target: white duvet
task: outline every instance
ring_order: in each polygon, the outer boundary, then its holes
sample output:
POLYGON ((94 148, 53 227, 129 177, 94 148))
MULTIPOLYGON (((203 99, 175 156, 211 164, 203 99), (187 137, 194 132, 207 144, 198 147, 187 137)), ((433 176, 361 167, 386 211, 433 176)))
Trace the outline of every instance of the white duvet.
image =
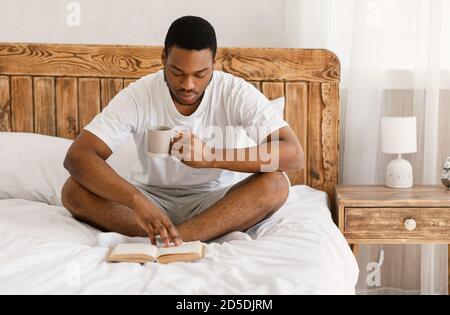
POLYGON ((19 199, 0 200, 0 293, 7 294, 27 293, 54 294, 354 294, 358 273, 356 261, 342 235, 332 221, 328 207, 325 193, 306 186, 294 186, 286 203, 275 215, 244 233, 237 232, 227 235, 208 244, 206 258, 197 262, 185 263, 174 263, 166 265, 151 263, 143 265, 132 263, 108 263, 103 259, 110 247, 119 242, 146 242, 146 238, 128 238, 115 233, 103 233, 89 226, 76 221, 65 208, 19 199))

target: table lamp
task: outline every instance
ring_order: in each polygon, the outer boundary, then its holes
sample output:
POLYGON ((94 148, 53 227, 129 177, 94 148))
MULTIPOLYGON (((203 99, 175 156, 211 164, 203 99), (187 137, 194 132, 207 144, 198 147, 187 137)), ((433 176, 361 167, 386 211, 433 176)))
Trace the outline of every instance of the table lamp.
POLYGON ((385 177, 385 186, 393 188, 409 188, 413 186, 413 174, 410 162, 402 158, 401 154, 417 152, 417 142, 416 121, 416 117, 382 117, 381 120, 382 152, 389 154, 397 154, 397 159, 392 160, 387 166, 385 177))

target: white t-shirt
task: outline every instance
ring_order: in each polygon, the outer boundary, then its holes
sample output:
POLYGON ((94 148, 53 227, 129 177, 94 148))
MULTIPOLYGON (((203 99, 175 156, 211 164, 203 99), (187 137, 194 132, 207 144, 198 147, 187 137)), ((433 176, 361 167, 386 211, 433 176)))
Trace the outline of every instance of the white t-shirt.
POLYGON ((194 190, 203 191, 213 190, 233 184, 243 178, 240 173, 214 168, 192 168, 171 156, 167 158, 150 157, 146 152, 146 131, 149 126, 162 125, 171 127, 180 126, 187 127, 209 145, 217 147, 236 148, 247 146, 247 141, 241 137, 246 134, 255 142, 259 143, 271 133, 282 127, 287 126, 286 122, 271 108, 269 100, 251 84, 242 79, 221 71, 214 71, 213 76, 196 111, 188 117, 179 113, 175 106, 165 79, 163 70, 141 78, 118 93, 103 110, 84 128, 98 137, 114 152, 132 134, 135 142, 139 160, 138 165, 130 172, 129 181, 138 186, 153 186, 173 188, 190 188, 194 190), (239 126, 241 131, 238 141, 224 143, 222 138, 237 137, 226 132, 230 126, 239 126), (223 137, 214 136, 218 129, 223 132, 223 137), (258 135, 252 126, 258 126, 258 135))

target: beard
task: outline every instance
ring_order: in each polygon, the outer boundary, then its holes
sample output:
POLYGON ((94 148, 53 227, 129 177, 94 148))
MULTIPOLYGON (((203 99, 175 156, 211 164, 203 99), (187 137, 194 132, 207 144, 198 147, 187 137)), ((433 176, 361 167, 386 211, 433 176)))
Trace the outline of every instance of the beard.
POLYGON ((207 85, 206 86, 205 90, 201 93, 199 97, 196 98, 192 101, 188 103, 178 98, 176 93, 177 92, 172 90, 168 82, 165 70, 165 68, 163 72, 164 74, 164 79, 166 84, 173 99, 175 99, 178 104, 185 106, 192 106, 196 105, 201 102, 202 97, 203 99, 204 92, 211 82, 213 77, 213 73, 212 73, 207 85))

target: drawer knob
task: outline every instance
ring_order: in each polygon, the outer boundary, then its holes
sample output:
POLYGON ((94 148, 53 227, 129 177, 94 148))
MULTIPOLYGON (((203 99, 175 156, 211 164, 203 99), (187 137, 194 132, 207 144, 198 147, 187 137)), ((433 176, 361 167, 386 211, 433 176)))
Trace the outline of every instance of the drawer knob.
POLYGON ((406 219, 404 223, 404 225, 406 229, 406 230, 411 231, 415 230, 416 226, 416 221, 413 219, 406 219))

